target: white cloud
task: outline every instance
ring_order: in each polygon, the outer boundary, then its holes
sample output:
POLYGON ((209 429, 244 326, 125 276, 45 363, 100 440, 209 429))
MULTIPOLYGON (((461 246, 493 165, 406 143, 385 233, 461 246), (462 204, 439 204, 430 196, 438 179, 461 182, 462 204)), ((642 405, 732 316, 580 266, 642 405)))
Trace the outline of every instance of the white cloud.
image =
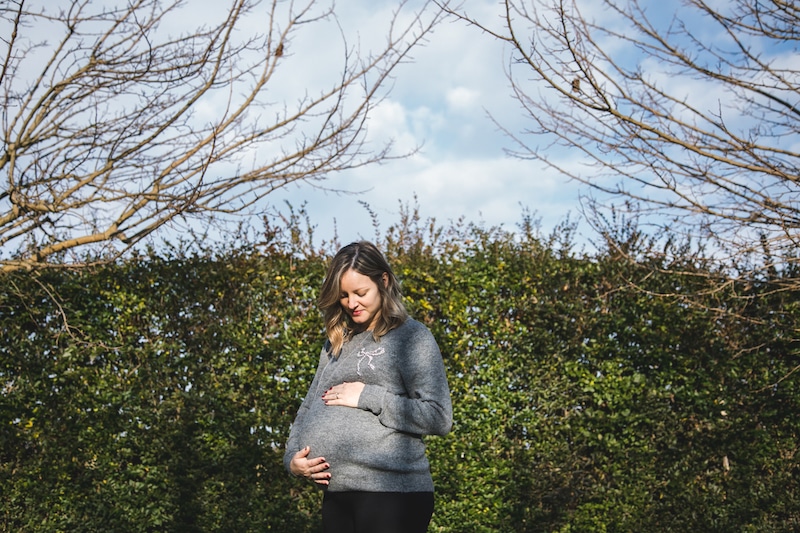
MULTIPOLYGON (((279 210, 287 200, 296 208, 305 202, 318 239, 331 240, 335 227, 341 242, 374 237, 371 215, 359 202, 367 203, 378 217, 382 230, 398 221, 400 205, 412 204, 416 195, 422 217, 435 218, 442 226, 461 218, 513 230, 527 208, 542 218, 543 229, 563 221, 569 211, 577 211, 579 186, 541 168, 538 163, 509 158, 502 150, 511 144, 487 116, 489 112, 512 131, 519 131, 525 118, 511 95, 504 68, 509 51, 499 42, 462 23, 449 20, 439 25, 424 45, 414 50, 412 61, 400 65, 394 72, 392 92, 372 110, 368 124, 368 146, 376 149, 388 140, 393 140, 396 154, 405 153, 421 145, 421 150, 412 157, 332 175, 317 188, 301 183, 272 194, 266 199, 279 210), (339 194, 331 190, 357 191, 361 194, 339 194)), ((334 23, 305 27, 287 46, 286 66, 275 80, 275 99, 302 97, 306 90, 315 91, 334 78, 342 58, 342 42, 334 23)), ((349 45, 358 45, 363 51, 383 45, 395 2, 360 0, 335 5, 340 23, 349 45)), ((495 20, 499 8, 495 0, 469 0, 469 13, 483 20, 495 20)))
POLYGON ((551 228, 564 220, 570 212, 576 213, 578 203, 578 186, 553 173, 535 169, 530 162, 500 156, 488 159, 463 158, 431 161, 424 158, 411 158, 390 166, 361 169, 347 174, 346 179, 336 181, 340 186, 345 182, 351 191, 363 191, 356 195, 339 195, 305 187, 281 193, 290 199, 296 207, 304 200, 317 225, 320 238, 330 239, 335 222, 340 240, 345 242, 362 237, 369 238, 373 236, 372 222, 368 212, 360 203, 364 201, 377 216, 382 230, 399 221, 400 205, 410 206, 416 196, 421 216, 426 219, 435 218, 439 224, 444 226, 463 217, 468 221, 514 230, 522 218, 525 209, 542 218, 543 229, 551 228))
POLYGON ((479 91, 459 86, 447 91, 446 100, 450 108, 459 111, 469 110, 474 109, 479 101, 480 95, 479 91))

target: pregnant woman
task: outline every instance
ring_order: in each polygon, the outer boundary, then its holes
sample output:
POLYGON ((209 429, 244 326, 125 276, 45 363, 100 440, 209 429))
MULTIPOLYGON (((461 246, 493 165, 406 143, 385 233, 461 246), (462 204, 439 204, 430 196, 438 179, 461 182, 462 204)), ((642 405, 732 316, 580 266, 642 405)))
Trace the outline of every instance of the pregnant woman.
POLYGON ((311 480, 324 490, 322 517, 324 533, 423 533, 427 530, 434 508, 433 483, 422 437, 426 435, 446 435, 452 427, 452 408, 448 384, 439 347, 427 327, 409 316, 403 303, 398 281, 381 252, 372 243, 361 241, 346 246, 337 253, 330 264, 320 292, 319 303, 325 322, 327 339, 321 353, 317 372, 292 426, 283 462, 291 474, 311 480))

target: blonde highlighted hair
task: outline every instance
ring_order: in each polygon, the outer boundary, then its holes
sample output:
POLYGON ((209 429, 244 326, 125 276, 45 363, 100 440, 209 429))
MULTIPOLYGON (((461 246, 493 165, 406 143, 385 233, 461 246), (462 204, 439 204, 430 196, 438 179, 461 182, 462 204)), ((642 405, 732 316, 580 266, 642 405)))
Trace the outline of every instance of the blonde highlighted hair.
POLYGON ((343 308, 340 301, 341 293, 341 279, 343 274, 351 269, 358 273, 368 277, 377 285, 381 299, 381 305, 373 335, 376 341, 382 336, 403 323, 409 317, 403 301, 399 283, 386 259, 374 244, 367 241, 360 241, 349 244, 340 249, 329 264, 319 295, 318 302, 324 320, 331 353, 337 358, 344 344, 353 335, 354 327, 349 316, 343 308))

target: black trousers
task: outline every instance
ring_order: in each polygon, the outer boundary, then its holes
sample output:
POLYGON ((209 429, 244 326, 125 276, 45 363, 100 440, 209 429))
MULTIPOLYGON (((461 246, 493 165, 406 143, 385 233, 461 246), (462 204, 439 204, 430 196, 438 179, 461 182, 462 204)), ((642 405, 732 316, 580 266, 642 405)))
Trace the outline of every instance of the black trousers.
POLYGON ((434 495, 430 492, 403 493, 399 492, 370 492, 348 491, 346 492, 326 492, 323 498, 322 510, 323 528, 324 533, 426 533, 434 509, 434 495))

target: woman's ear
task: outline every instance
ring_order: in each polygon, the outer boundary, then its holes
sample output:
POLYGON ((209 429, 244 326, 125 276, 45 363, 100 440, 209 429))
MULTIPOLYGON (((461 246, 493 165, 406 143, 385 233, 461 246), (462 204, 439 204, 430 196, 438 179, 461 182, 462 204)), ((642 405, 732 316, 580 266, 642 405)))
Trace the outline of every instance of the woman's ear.
POLYGON ((389 281, 389 277, 387 272, 384 272, 382 275, 383 285, 384 283, 384 288, 388 288, 389 281))

